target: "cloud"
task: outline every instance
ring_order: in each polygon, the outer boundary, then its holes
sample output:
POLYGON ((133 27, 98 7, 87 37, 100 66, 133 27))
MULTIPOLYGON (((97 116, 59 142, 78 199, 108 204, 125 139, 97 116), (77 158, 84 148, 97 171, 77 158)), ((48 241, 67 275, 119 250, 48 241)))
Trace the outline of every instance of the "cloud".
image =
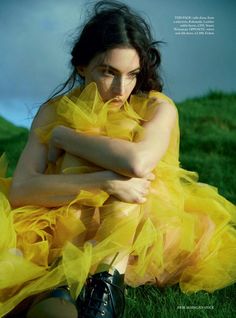
MULTIPOLYGON (((87 9, 91 7, 92 1, 80 0, 42 0, 38 1, 26 0, 2 0, 0 14, 0 36, 1 40, 0 67, 0 115, 12 113, 12 118, 17 114, 23 118, 28 116, 27 109, 25 105, 32 110, 47 99, 55 87, 65 81, 69 74, 70 49, 78 27, 83 21, 87 9)), ((235 57, 236 53, 236 47, 233 41, 235 25, 234 15, 236 2, 231 0, 224 1, 218 0, 201 0, 194 2, 183 0, 124 0, 131 6, 144 15, 150 21, 157 39, 166 41, 167 45, 161 48, 166 93, 178 101, 188 97, 205 93, 209 89, 236 90, 234 75, 236 71, 235 57), (175 15, 186 15, 211 15, 215 16, 216 33, 214 37, 182 37, 174 35, 173 28, 173 20, 175 15)))
POLYGON ((59 82, 65 79, 68 73, 69 48, 65 46, 68 33, 76 28, 80 22, 81 8, 82 1, 27 1, 4 1, 4 5, 1 4, 1 45, 2 49, 1 58, 1 72, 0 76, 1 90, 1 98, 5 99, 13 93, 15 97, 20 98, 41 97, 47 92, 49 93, 59 82))

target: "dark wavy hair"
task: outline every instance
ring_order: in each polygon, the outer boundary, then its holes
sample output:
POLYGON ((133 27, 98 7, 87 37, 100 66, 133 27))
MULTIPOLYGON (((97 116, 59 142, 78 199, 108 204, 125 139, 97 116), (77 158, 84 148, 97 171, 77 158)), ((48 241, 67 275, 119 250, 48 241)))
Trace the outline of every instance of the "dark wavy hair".
POLYGON ((87 66, 94 57, 98 54, 106 52, 107 50, 119 47, 130 47, 136 50, 140 59, 140 72, 137 79, 137 83, 132 93, 146 92, 153 90, 162 91, 162 82, 159 73, 159 67, 161 62, 161 58, 158 46, 163 41, 154 41, 151 32, 150 27, 146 21, 137 13, 128 6, 118 1, 109 1, 103 0, 97 2, 94 6, 92 14, 83 26, 71 52, 71 65, 73 70, 66 82, 61 85, 61 87, 53 96, 58 94, 67 88, 67 92, 73 88, 77 82, 83 84, 84 80, 77 72, 77 66, 87 66))

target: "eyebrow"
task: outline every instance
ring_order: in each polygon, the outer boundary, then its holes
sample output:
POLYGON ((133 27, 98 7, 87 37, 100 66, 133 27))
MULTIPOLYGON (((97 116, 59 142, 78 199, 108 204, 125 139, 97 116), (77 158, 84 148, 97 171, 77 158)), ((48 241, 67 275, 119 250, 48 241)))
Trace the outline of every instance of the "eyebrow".
MULTIPOLYGON (((109 68, 109 69, 118 73, 120 73, 120 71, 112 66, 107 64, 101 64, 97 66, 102 67, 104 67, 109 68)), ((130 71, 131 72, 127 72, 130 73, 128 74, 133 73, 137 71, 140 71, 140 67, 139 67, 135 69, 130 71)))

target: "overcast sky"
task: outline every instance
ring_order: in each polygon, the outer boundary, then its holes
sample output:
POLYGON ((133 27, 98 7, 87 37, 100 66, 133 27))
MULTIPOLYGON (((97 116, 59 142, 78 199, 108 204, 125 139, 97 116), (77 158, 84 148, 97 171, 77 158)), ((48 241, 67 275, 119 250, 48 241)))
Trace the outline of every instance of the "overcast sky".
MULTIPOLYGON (((83 21, 86 11, 90 7, 91 1, 79 0, 0 0, 0 34, 1 40, 0 49, 0 114, 18 125, 29 127, 33 115, 41 103, 46 100, 54 88, 65 80, 69 72, 70 51, 76 29, 83 21)), ((164 92, 176 101, 181 101, 187 98, 202 95, 211 90, 236 91, 236 54, 235 35, 236 25, 235 21, 236 1, 230 0, 130 0, 125 2, 147 17, 152 25, 155 38, 167 42, 161 47, 162 59, 162 76, 164 80, 164 92), (214 35, 177 35, 174 31, 176 16, 214 17, 214 35)))

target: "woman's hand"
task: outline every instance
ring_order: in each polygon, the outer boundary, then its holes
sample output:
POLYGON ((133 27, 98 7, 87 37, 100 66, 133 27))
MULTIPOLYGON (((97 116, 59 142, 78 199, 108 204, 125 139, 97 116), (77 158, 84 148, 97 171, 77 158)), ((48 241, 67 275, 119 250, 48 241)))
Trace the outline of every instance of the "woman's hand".
POLYGON ((155 179, 155 175, 151 173, 146 176, 147 177, 139 178, 131 178, 125 177, 115 173, 113 173, 114 177, 114 179, 108 181, 106 185, 105 190, 111 195, 122 201, 130 203, 144 203, 146 200, 146 196, 148 195, 151 182, 151 181, 155 179))

